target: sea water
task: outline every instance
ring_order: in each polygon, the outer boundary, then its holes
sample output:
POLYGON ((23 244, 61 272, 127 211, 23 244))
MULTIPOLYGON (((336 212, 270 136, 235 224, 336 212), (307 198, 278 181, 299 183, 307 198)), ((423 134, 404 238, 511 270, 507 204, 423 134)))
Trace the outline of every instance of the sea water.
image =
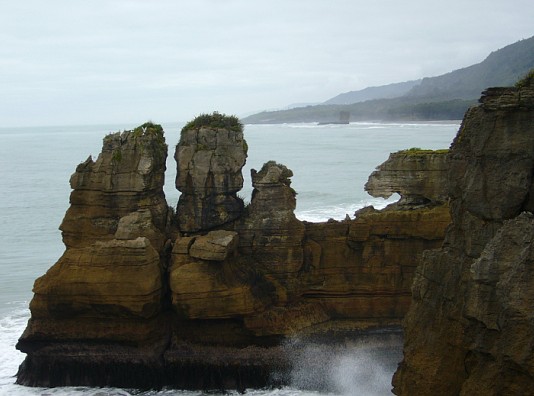
MULTIPOLYGON (((204 393, 172 390, 142 392, 120 389, 64 388, 30 388, 14 385, 16 371, 25 356, 14 349, 16 342, 23 331, 29 317, 28 305, 34 280, 48 269, 64 251, 58 227, 67 209, 70 191, 69 180, 77 165, 89 156, 98 157, 105 134, 132 128, 137 125, 115 125, 11 128, 0 128, 0 395, 69 395, 92 396, 125 395, 169 395, 192 396, 204 393)), ((249 148, 248 158, 244 171, 245 185, 240 195, 249 201, 251 192, 250 168, 259 170, 265 161, 274 160, 293 170, 292 186, 297 192, 297 218, 309 221, 325 221, 331 218, 341 220, 348 216, 352 218, 357 209, 371 204, 380 209, 399 197, 392 197, 389 201, 368 196, 363 187, 370 173, 394 151, 414 147, 430 149, 448 148, 459 127, 459 122, 431 123, 353 123, 346 125, 291 124, 287 125, 245 125, 245 135, 249 148)), ((394 334, 377 334, 361 340, 353 340, 343 347, 332 348, 321 345, 310 345, 295 356, 295 370, 290 374, 291 386, 282 389, 250 390, 246 394, 257 396, 291 396, 324 395, 318 389, 329 388, 333 395, 389 395, 391 377, 401 356, 401 338, 394 334)), ((163 124, 169 149, 165 190, 168 203, 175 206, 180 194, 174 187, 176 168, 173 155, 183 123, 163 124)))

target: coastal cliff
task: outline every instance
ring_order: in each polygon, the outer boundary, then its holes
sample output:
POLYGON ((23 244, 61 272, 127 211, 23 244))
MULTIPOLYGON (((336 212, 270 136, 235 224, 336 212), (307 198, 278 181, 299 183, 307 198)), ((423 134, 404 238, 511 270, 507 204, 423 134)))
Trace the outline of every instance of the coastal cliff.
POLYGON ((404 358, 393 379, 394 393, 400 395, 534 395, 534 351, 533 347, 534 321, 532 306, 534 299, 533 255, 534 219, 532 212, 534 208, 534 89, 529 78, 513 88, 494 88, 484 91, 479 105, 468 110, 450 151, 448 178, 452 222, 441 249, 425 252, 416 272, 412 288, 412 302, 404 323, 405 335, 404 358))
MULTIPOLYGON (((16 347, 28 355, 17 373, 17 383, 32 386, 88 385, 136 388, 241 389, 286 383, 292 353, 283 348, 284 341, 294 336, 326 336, 330 341, 370 327, 397 326, 409 308, 412 277, 423 251, 440 247, 450 219, 448 205, 439 188, 430 189, 415 200, 408 185, 414 174, 422 184, 425 177, 442 178, 447 172, 435 172, 435 164, 446 167, 446 153, 420 152, 416 161, 411 157, 395 158, 396 174, 388 174, 389 181, 397 178, 402 201, 381 211, 370 207, 357 212, 354 219, 311 224, 295 218, 296 193, 291 186, 292 170, 272 160, 252 172, 253 194, 247 207, 237 195, 243 183, 241 171, 248 151, 239 120, 216 113, 199 117, 184 127, 175 154, 177 169, 176 187, 182 192, 176 211, 168 207, 162 192, 167 148, 161 127, 150 122, 135 129, 106 136, 98 160, 89 159, 78 166, 71 179, 71 204, 61 225, 66 252, 34 285, 30 320, 16 347)), ((376 183, 366 188, 375 196, 385 193, 376 183)), ((380 179, 391 158, 371 177, 380 179)))

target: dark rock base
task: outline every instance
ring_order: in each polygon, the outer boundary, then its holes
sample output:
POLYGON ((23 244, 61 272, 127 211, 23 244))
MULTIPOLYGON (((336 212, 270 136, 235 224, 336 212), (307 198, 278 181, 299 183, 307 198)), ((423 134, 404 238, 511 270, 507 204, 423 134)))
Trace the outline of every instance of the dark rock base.
POLYGON ((349 328, 317 332, 286 339, 275 346, 253 346, 239 347, 205 345, 186 342, 168 345, 152 345, 143 348, 117 345, 70 343, 42 345, 27 356, 17 374, 17 384, 36 387, 82 386, 97 387, 113 387, 135 389, 155 389, 170 388, 174 389, 214 391, 237 390, 243 392, 247 389, 272 388, 288 385, 307 390, 328 392, 337 391, 328 370, 339 363, 339 357, 354 353, 355 345, 359 345, 358 350, 366 359, 376 360, 387 366, 396 366, 402 343, 402 335, 398 325, 364 330, 349 328))
POLYGON ((50 387, 75 386, 133 388, 138 389, 160 389, 164 387, 192 390, 227 390, 232 389, 243 391, 248 388, 259 388, 280 386, 285 385, 284 376, 279 374, 290 370, 283 351, 279 347, 269 348, 249 347, 242 349, 236 348, 184 345, 159 354, 149 351, 144 351, 129 347, 105 346, 47 346, 35 353, 28 355, 19 368, 17 375, 17 384, 33 387, 50 387))

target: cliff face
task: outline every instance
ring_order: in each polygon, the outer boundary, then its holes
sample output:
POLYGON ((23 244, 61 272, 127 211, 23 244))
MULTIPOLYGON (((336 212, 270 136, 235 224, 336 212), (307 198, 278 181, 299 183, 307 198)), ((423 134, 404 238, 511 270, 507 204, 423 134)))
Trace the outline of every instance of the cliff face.
MULTIPOLYGON (((290 358, 280 346, 283 339, 298 334, 333 334, 372 326, 397 325, 409 307, 409 289, 417 261, 424 250, 440 247, 449 220, 448 205, 429 199, 412 204, 407 202, 382 211, 367 208, 357 213, 356 219, 313 224, 299 221, 294 215, 296 193, 291 187, 292 170, 271 160, 252 174, 253 196, 246 209, 236 194, 242 183, 241 169, 246 157, 246 146, 239 125, 187 125, 175 152, 178 163, 177 185, 182 193, 175 217, 167 207, 162 190, 166 148, 161 127, 148 123, 132 131, 106 136, 100 158, 80 164, 72 178, 71 205, 61 226, 67 250, 57 263, 35 283, 29 325, 16 346, 28 355, 18 374, 17 383, 36 386, 78 385, 135 387, 242 388, 277 383, 272 374, 289 368, 290 358)), ((402 169, 423 171, 437 153, 424 153, 417 165, 396 161, 402 169)))
POLYGON ((451 149, 448 177, 450 189, 452 225, 449 229, 442 249, 426 252, 414 278, 411 307, 405 319, 405 336, 404 359, 394 377, 394 392, 399 395, 507 395, 534 394, 534 356, 532 347, 534 330, 532 303, 534 299, 532 240, 534 236, 533 200, 534 138, 534 90, 530 87, 489 89, 483 93, 480 105, 468 111, 451 149))

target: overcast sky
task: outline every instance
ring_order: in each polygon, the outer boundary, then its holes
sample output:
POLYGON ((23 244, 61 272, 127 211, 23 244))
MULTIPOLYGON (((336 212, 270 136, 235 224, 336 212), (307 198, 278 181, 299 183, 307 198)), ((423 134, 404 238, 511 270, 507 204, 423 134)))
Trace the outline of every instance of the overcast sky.
POLYGON ((379 85, 438 75, 482 61, 490 52, 534 35, 534 8, 531 0, 365 0, 82 0, 0 0, 0 122, 2 126, 127 123, 187 121, 200 113, 218 111, 241 116, 266 109, 278 108, 294 103, 321 102, 343 92, 379 85))

